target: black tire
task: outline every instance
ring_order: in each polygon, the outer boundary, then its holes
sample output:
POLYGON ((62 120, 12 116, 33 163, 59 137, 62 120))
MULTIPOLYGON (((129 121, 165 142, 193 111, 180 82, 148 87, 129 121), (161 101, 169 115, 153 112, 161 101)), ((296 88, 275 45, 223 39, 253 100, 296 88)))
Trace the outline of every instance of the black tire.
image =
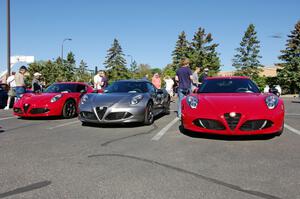
POLYGON ((170 102, 171 104, 170 96, 168 96, 168 101, 167 101, 165 106, 164 107, 163 114, 168 115, 170 114, 170 102))
POLYGON ((153 107, 153 103, 151 102, 150 101, 147 105, 144 118, 144 124, 147 125, 151 125, 154 121, 153 107))
POLYGON ((72 100, 67 100, 64 105, 63 107, 62 114, 63 118, 68 119, 72 118, 76 116, 76 103, 72 100))

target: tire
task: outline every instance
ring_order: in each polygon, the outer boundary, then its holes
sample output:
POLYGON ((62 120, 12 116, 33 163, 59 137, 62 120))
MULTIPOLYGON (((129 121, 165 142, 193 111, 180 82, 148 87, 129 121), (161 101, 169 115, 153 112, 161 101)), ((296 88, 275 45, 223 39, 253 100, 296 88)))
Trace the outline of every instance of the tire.
POLYGON ((164 106, 163 114, 168 115, 170 114, 170 104, 171 100, 170 102, 170 96, 168 96, 168 100, 165 107, 164 106))
POLYGON ((151 102, 150 101, 147 105, 144 118, 144 124, 147 125, 151 125, 154 121, 153 107, 153 103, 151 102))
POLYGON ((68 119, 72 118, 76 116, 76 103, 72 100, 67 100, 64 105, 63 107, 62 114, 63 118, 68 119))

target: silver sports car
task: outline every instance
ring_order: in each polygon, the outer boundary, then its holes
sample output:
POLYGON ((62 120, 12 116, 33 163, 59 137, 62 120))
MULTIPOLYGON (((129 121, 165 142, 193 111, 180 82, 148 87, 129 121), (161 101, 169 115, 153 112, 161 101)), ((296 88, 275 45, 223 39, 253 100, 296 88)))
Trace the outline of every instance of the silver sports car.
POLYGON ((90 123, 119 123, 138 122, 142 122, 147 125, 152 124, 156 115, 161 114, 167 114, 169 111, 170 101, 170 97, 166 90, 155 88, 151 82, 144 80, 121 80, 113 83, 105 89, 104 93, 95 93, 85 94, 81 99, 79 106, 79 119, 83 125, 87 125, 90 123))

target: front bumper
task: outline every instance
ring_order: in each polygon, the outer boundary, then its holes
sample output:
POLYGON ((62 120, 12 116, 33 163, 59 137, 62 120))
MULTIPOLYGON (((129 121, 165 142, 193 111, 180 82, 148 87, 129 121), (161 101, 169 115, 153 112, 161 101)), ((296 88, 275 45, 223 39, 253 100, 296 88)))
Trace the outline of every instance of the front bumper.
POLYGON ((280 110, 275 111, 271 114, 266 114, 260 115, 254 114, 240 113, 240 116, 236 123, 232 125, 232 123, 228 122, 228 118, 224 116, 227 113, 219 114, 198 113, 200 112, 188 108, 182 111, 182 124, 185 129, 196 132, 203 133, 225 135, 254 135, 273 134, 279 132, 283 130, 284 120, 284 110, 280 110), (248 125, 252 122, 259 125, 248 125), (211 121, 212 126, 206 125, 211 121))
POLYGON ((62 112, 62 108, 56 104, 45 104, 42 106, 38 104, 19 104, 19 103, 14 106, 13 111, 14 115, 21 117, 41 117, 56 116, 60 116, 62 112))
POLYGON ((81 122, 94 123, 124 123, 139 122, 143 122, 144 120, 145 111, 145 107, 141 106, 130 106, 125 108, 117 107, 99 107, 83 106, 79 106, 79 119, 81 122))

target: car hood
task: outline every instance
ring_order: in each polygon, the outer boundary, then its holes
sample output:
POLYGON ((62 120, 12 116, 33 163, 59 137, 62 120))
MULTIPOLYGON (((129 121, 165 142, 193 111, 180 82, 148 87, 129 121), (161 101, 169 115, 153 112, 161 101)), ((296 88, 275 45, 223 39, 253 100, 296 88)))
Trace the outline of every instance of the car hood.
POLYGON ((134 95, 135 96, 140 94, 138 93, 103 93, 99 94, 92 94, 92 100, 91 98, 92 106, 96 107, 97 106, 105 106, 109 107, 114 105, 115 104, 120 103, 118 104, 124 103, 128 104, 134 95))
POLYGON ((20 103, 33 104, 40 103, 38 104, 43 104, 50 103, 50 100, 55 96, 62 93, 28 93, 24 94, 20 101, 20 103))
POLYGON ((232 93, 228 94, 226 93, 224 94, 198 94, 197 97, 199 100, 200 109, 213 111, 216 113, 223 114, 228 112, 255 113, 259 113, 258 110, 266 110, 268 109, 265 103, 266 94, 256 93, 232 93))

